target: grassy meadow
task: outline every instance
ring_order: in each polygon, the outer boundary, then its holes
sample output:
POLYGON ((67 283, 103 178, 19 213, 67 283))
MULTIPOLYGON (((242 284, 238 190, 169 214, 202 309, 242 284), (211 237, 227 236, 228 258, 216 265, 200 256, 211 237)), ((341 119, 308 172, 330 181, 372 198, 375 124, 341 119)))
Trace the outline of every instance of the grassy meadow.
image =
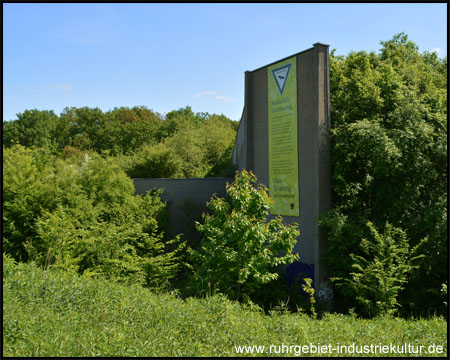
MULTIPOLYGON (((145 356, 294 356, 299 355, 300 345, 324 345, 332 348, 340 345, 375 346, 411 344, 413 350, 422 345, 424 350, 423 354, 379 353, 338 353, 333 350, 332 356, 447 356, 447 320, 441 317, 411 320, 389 317, 381 317, 368 320, 349 315, 326 314, 321 320, 314 319, 306 315, 279 310, 266 314, 257 307, 232 302, 221 296, 214 296, 202 299, 190 298, 184 300, 173 294, 157 294, 137 285, 128 285, 76 275, 57 270, 43 270, 32 264, 15 264, 4 257, 3 294, 3 357, 74 356, 145 356), (428 348, 433 345, 442 347, 442 353, 429 354, 428 348), (239 353, 239 347, 255 346, 239 353), (264 350, 256 346, 265 346, 264 350)), ((331 356, 328 353, 317 354, 312 356, 331 356)), ((300 356, 311 356, 309 352, 300 356)))

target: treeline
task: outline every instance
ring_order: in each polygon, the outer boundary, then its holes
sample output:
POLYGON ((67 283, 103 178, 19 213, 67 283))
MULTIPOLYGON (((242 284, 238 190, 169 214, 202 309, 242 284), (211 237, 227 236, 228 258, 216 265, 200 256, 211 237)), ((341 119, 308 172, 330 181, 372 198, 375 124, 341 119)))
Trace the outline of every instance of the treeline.
POLYGON ((3 122, 3 143, 6 148, 19 144, 28 147, 45 148, 51 153, 64 158, 93 151, 105 157, 113 156, 130 177, 187 177, 232 176, 231 154, 238 124, 222 115, 203 113, 194 113, 189 106, 170 112, 164 116, 145 107, 141 106, 131 108, 123 107, 104 112, 97 108, 65 108, 59 116, 50 110, 27 110, 17 115, 17 119, 3 122))

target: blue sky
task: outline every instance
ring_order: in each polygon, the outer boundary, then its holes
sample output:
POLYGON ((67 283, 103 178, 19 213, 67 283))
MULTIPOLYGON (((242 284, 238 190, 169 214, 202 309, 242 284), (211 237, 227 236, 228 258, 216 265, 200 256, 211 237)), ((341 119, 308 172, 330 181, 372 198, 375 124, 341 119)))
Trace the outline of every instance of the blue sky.
POLYGON ((57 115, 67 106, 84 107, 98 107, 104 111, 123 106, 145 106, 162 114, 190 105, 194 112, 223 114, 234 120, 239 120, 243 109, 244 93, 244 73, 311 47, 316 42, 326 43, 340 55, 346 55, 351 51, 377 51, 381 48, 380 41, 390 40, 393 35, 403 31, 418 45, 420 51, 436 51, 440 57, 447 56, 447 5, 443 3, 404 3, 266 4, 164 4, 144 3, 136 4, 92 3, 28 4, 12 3, 3 5, 3 120, 11 120, 26 109, 54 110, 57 115))

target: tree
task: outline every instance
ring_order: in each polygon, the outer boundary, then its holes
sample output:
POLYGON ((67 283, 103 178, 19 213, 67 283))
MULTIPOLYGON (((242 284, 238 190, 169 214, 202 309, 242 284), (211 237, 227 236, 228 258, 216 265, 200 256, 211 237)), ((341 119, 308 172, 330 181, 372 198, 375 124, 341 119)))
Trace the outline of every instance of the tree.
POLYGON ((278 275, 276 267, 283 264, 289 264, 298 259, 298 255, 293 253, 293 249, 299 235, 297 224, 283 225, 281 216, 266 222, 270 206, 273 201, 267 194, 267 190, 261 183, 255 188, 256 178, 252 172, 237 172, 233 183, 226 186, 227 195, 226 199, 213 197, 207 205, 212 214, 205 214, 203 224, 197 223, 197 229, 204 235, 199 249, 191 251, 194 270, 194 280, 196 286, 209 292, 219 291, 226 294, 235 299, 247 298, 255 289, 264 284, 277 279, 278 275))
POLYGON ((21 144, 28 147, 46 147, 50 148, 54 151, 57 151, 60 145, 58 138, 61 133, 58 116, 52 111, 35 109, 33 110, 26 110, 22 113, 17 114, 17 120, 13 121, 3 122, 3 143, 5 147, 10 147, 17 143, 21 144))
POLYGON ((109 155, 130 154, 144 145, 156 143, 155 137, 156 132, 160 125, 161 120, 157 114, 143 106, 141 107, 134 107, 130 109, 125 107, 116 108, 110 111, 105 114, 106 120, 105 126, 98 135, 100 137, 98 152, 109 151, 109 155))
POLYGON ((120 161, 123 163, 123 167, 128 176, 135 178, 176 178, 183 177, 182 164, 182 159, 177 155, 176 150, 164 143, 160 143, 156 145, 145 145, 133 154, 129 156, 122 157, 120 161))
MULTIPOLYGON (((377 228, 383 228, 387 222, 406 233, 410 248, 417 246, 423 238, 428 237, 428 245, 421 248, 422 259, 417 269, 411 271, 408 284, 398 297, 404 312, 425 313, 443 308, 438 300, 440 287, 447 277, 447 120, 446 88, 447 84, 446 59, 440 59, 428 53, 421 54, 415 44, 403 33, 394 36, 392 40, 381 42, 383 47, 379 54, 362 52, 351 52, 347 57, 330 55, 331 139, 333 208, 320 222, 329 234, 329 249, 326 257, 332 277, 350 279, 353 263, 349 255, 365 256, 359 245, 362 238, 369 238, 371 234, 365 223, 370 222, 377 228)), ((357 306, 356 299, 336 288, 342 310, 357 306)))

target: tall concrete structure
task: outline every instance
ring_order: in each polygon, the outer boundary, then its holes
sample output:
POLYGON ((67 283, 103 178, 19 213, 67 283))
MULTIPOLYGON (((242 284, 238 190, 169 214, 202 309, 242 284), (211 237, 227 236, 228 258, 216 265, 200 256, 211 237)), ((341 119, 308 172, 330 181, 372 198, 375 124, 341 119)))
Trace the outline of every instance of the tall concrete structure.
MULTIPOLYGON (((298 163, 294 171, 298 173, 298 204, 291 203, 291 208, 299 209, 299 216, 287 216, 282 214, 286 223, 298 222, 301 234, 295 249, 300 255, 300 261, 287 267, 288 278, 294 279, 300 271, 313 278, 316 294, 328 301, 331 296, 329 283, 326 277, 326 269, 320 260, 327 246, 327 239, 319 231, 318 220, 321 214, 331 208, 331 176, 329 134, 330 122, 329 69, 329 46, 317 42, 309 49, 254 70, 245 72, 245 104, 236 139, 233 155, 233 162, 239 171, 244 169, 253 171, 259 181, 268 187, 271 197, 275 187, 270 182, 270 168, 269 159, 274 153, 269 153, 271 144, 270 137, 270 118, 269 109, 270 81, 275 81, 270 77, 274 76, 280 93, 282 97, 285 78, 289 73, 289 66, 294 77, 291 81, 296 85, 296 101, 297 111, 293 114, 296 118, 296 134, 291 134, 297 137, 295 158, 298 163), (285 65, 288 58, 292 64, 285 65)), ((279 104, 288 98, 280 97, 279 104)), ((270 100, 272 105, 278 102, 270 100)))

